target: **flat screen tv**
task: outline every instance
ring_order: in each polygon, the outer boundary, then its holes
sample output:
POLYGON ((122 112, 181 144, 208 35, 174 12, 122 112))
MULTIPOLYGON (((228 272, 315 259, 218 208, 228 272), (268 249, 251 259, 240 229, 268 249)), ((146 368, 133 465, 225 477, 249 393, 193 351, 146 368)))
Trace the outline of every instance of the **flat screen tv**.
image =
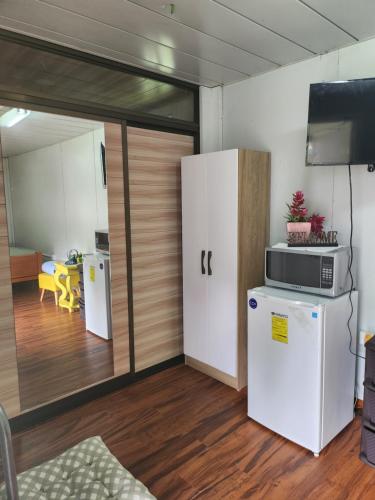
POLYGON ((367 79, 311 84, 310 89, 306 157, 306 166, 323 165, 375 164, 375 78, 367 79))

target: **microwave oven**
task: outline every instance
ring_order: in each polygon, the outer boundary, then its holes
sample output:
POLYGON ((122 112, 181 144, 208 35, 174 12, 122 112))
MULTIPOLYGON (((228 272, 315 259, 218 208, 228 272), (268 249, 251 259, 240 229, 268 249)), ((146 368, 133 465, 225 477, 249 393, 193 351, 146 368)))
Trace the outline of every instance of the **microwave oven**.
POLYGON ((109 255, 110 251, 108 230, 96 230, 95 233, 95 247, 96 251, 105 255, 109 255))
MULTIPOLYGON (((324 248, 290 247, 278 245, 266 248, 265 261, 265 285, 331 297, 336 297, 350 291, 352 283, 349 271, 350 253, 350 247, 324 248)), ((356 276, 354 262, 352 267, 353 285, 353 290, 356 285, 356 276)))

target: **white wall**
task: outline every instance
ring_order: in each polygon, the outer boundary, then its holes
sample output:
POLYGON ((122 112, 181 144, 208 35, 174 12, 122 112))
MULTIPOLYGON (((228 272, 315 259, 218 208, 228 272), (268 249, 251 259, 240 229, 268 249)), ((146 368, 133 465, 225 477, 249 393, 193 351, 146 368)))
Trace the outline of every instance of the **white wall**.
POLYGON ((86 253, 94 251, 95 240, 94 230, 108 228, 107 193, 102 184, 100 142, 104 142, 104 127, 58 144, 13 157, 8 158, 14 238, 15 245, 38 249, 44 253, 58 259, 65 259, 69 249, 75 248, 86 253))
POLYGON ((223 95, 222 94, 222 87, 218 86, 219 87, 212 88, 200 87, 200 149, 201 153, 205 153, 210 152, 222 150, 222 131, 223 127, 222 104, 223 95))
MULTIPOLYGON (((349 236, 349 196, 347 167, 305 167, 305 154, 309 85, 314 82, 369 77, 375 77, 375 39, 322 56, 282 68, 236 84, 225 86, 223 92, 223 149, 245 147, 269 151, 272 155, 271 206, 271 244, 285 239, 285 222, 283 218, 286 211, 285 203, 298 188, 306 192, 308 208, 319 212, 327 217, 327 227, 338 229, 340 242, 347 245, 349 236)), ((375 217, 375 174, 369 174, 365 166, 353 166, 354 213, 354 245, 358 247, 360 305, 359 328, 375 331, 375 261, 373 257, 375 245, 375 233, 372 227, 372 221, 375 217)), ((360 397, 363 393, 361 383, 363 364, 360 360, 358 392, 360 397)))

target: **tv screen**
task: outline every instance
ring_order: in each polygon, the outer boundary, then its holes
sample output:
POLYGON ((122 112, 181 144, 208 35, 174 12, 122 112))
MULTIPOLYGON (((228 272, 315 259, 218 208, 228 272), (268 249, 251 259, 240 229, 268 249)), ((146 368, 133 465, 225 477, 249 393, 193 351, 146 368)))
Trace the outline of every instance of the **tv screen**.
POLYGON ((306 155, 306 165, 333 165, 356 164, 375 164, 375 79, 367 79, 314 84, 310 85, 310 92, 306 155))

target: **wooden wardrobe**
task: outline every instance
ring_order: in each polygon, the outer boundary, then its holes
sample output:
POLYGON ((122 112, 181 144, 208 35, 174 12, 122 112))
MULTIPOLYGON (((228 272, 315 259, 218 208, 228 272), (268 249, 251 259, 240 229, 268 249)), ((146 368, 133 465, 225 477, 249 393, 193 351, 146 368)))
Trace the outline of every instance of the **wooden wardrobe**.
MULTIPOLYGON (((124 124, 104 123, 105 135, 111 279, 112 323, 114 377, 143 370, 182 354, 182 280, 181 157, 192 154, 194 150, 194 140, 192 136, 133 127, 128 127, 124 124)), ((20 414, 23 407, 20 403, 10 268, 6 210, 1 159, 0 154, 0 400, 10 417, 20 414)))
POLYGON ((105 131, 108 195, 109 230, 111 261, 112 321, 113 334, 114 375, 121 375, 132 370, 137 372, 182 354, 182 244, 181 199, 181 158, 194 152, 193 136, 106 123, 105 131))
POLYGON ((247 290, 264 282, 264 251, 268 243, 269 223, 270 155, 265 152, 236 149, 187 157, 182 159, 183 252, 184 304, 184 350, 187 364, 212 376, 239 390, 247 384, 247 359, 246 338, 247 290))
POLYGON ((134 347, 135 371, 140 371, 183 353, 182 286, 182 231, 181 208, 181 157, 193 154, 194 149, 193 136, 137 128, 127 127, 127 136, 131 242, 134 347))

